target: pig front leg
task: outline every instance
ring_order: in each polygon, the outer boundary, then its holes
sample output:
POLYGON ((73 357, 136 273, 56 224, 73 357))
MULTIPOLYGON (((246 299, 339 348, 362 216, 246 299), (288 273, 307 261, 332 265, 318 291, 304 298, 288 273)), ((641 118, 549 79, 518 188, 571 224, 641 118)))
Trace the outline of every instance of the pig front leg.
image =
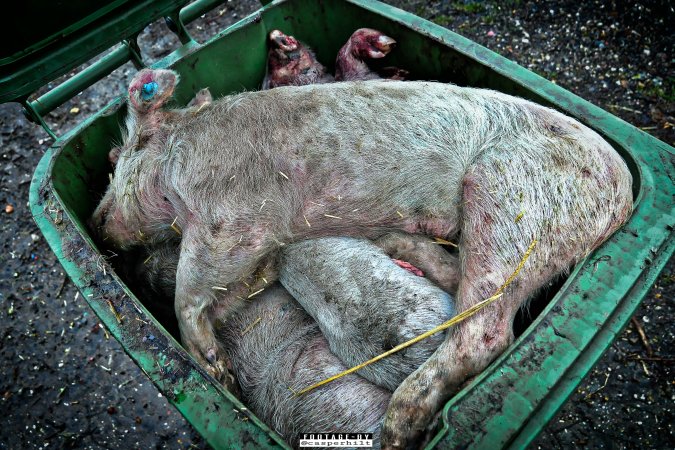
POLYGON ((205 236, 202 230, 189 229, 184 231, 176 276, 175 309, 183 345, 213 377, 222 382, 227 374, 227 362, 223 350, 219 346, 213 330, 212 317, 224 319, 236 313, 248 298, 252 297, 277 278, 269 258, 261 266, 260 261, 264 259, 263 246, 252 242, 245 242, 227 235, 205 236))
POLYGON ((210 305, 211 299, 205 296, 195 295, 183 295, 182 291, 177 291, 175 306, 178 319, 182 344, 201 366, 206 369, 211 376, 220 381, 227 372, 223 361, 218 361, 218 349, 211 324, 205 311, 210 305))

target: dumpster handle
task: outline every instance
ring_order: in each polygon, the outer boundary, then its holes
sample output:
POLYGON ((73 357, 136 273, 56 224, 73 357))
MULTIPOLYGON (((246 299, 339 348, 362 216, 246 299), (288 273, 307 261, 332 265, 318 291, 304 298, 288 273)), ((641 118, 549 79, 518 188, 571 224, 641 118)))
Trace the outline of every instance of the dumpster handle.
POLYGON ((138 69, 145 66, 140 56, 138 44, 135 37, 122 41, 122 45, 109 53, 91 65, 33 101, 27 100, 23 101, 25 115, 31 120, 39 124, 46 130, 48 134, 56 139, 55 134, 46 124, 43 117, 82 91, 106 76, 123 64, 131 60, 138 69))
POLYGON ((44 119, 40 113, 33 107, 33 103, 39 103, 39 99, 34 102, 29 101, 25 99, 21 102, 24 107, 24 115, 30 120, 39 123, 42 127, 55 141, 58 139, 56 135, 46 123, 44 119))
MULTIPOLYGON (((24 115, 30 120, 42 126, 49 135, 56 140, 57 136, 46 123, 43 117, 127 62, 131 61, 138 70, 145 67, 137 41, 138 34, 121 41, 122 45, 107 54, 94 63, 34 100, 25 99, 21 100, 24 110, 24 115)), ((177 35, 183 45, 197 44, 189 33, 184 24, 191 22, 220 4, 224 3, 224 0, 197 0, 164 18, 168 26, 173 33, 177 35)), ((261 0, 263 6, 271 2, 268 0, 261 0)))
POLYGON ((139 70, 145 67, 145 64, 142 59, 140 48, 137 43, 138 33, 131 39, 122 40, 122 44, 128 49, 129 59, 134 65, 139 70))

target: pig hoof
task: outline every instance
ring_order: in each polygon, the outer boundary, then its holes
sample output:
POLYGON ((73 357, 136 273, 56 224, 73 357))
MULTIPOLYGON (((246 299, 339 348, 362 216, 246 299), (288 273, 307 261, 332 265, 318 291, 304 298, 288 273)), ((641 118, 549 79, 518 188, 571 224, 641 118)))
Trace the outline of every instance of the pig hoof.
POLYGON ((217 351, 215 348, 212 348, 208 349, 205 356, 207 360, 211 365, 215 365, 218 358, 217 357, 217 351))
POLYGON ((218 356, 217 349, 212 347, 207 350, 203 355, 206 360, 205 368, 211 376, 220 382, 223 375, 223 372, 227 372, 222 363, 218 361, 218 356))
POLYGON ((216 380, 220 383, 222 383, 226 377, 227 371, 223 371, 223 368, 218 364, 212 364, 208 363, 205 368, 208 373, 216 380))

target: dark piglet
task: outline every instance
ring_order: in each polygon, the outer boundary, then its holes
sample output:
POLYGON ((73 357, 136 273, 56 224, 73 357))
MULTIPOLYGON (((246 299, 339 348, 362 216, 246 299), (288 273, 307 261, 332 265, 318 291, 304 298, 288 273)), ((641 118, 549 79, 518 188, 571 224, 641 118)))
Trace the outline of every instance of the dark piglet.
POLYGON ((333 76, 327 73, 326 69, 316 58, 315 54, 305 45, 293 37, 278 30, 273 30, 269 35, 269 47, 266 76, 263 82, 263 89, 269 89, 281 86, 314 84, 332 82, 333 76))
POLYGON ((222 323, 216 322, 216 335, 225 347, 242 390, 242 399, 252 411, 293 446, 298 447, 300 433, 319 432, 370 432, 375 434, 375 448, 379 448, 380 425, 392 392, 373 384, 357 374, 350 374, 323 387, 299 396, 293 393, 347 369, 344 363, 332 353, 317 324, 280 285, 275 284, 267 289, 241 312, 222 323))
POLYGON ((384 78, 395 80, 403 80, 407 78, 409 71, 393 67, 386 67, 379 70, 374 70, 368 65, 368 61, 383 58, 393 50, 396 44, 394 39, 377 30, 366 28, 362 28, 355 31, 339 51, 336 59, 335 76, 335 81, 349 81, 368 80, 384 78))

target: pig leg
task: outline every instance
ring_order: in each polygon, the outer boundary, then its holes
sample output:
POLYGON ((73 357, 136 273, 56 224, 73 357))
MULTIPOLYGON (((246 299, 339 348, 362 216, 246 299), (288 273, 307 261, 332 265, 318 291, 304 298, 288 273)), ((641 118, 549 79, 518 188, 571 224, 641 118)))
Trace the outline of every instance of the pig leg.
POLYGON ((459 261, 457 256, 451 254, 429 238, 424 236, 401 233, 390 233, 376 240, 375 244, 392 258, 402 260, 410 263, 421 270, 428 279, 445 291, 453 295, 456 293, 459 281, 459 261))
POLYGON ((218 361, 217 345, 208 312, 211 306, 216 300, 216 292, 210 292, 194 288, 192 279, 196 264, 190 257, 181 254, 177 268, 175 300, 174 305, 178 321, 182 344, 197 361, 203 367, 215 378, 219 380, 225 372, 224 361, 218 361))
POLYGON ((512 163, 521 171, 522 178, 501 176, 493 161, 477 162, 463 179, 463 210, 460 252, 462 271, 457 298, 457 308, 460 312, 493 295, 515 269, 533 240, 539 240, 522 270, 505 291, 503 297, 452 329, 436 352, 396 389, 389 406, 382 432, 383 448, 405 448, 416 444, 433 416, 466 379, 480 373, 513 341, 512 322, 519 307, 540 287, 594 249, 626 220, 632 208, 629 186, 630 179, 608 153, 607 161, 586 162, 584 168, 590 176, 580 179, 563 176, 547 163, 521 160, 512 163), (523 190, 524 180, 528 181, 528 189, 523 190))
POLYGON ((215 235, 204 233, 197 225, 184 228, 176 278, 175 309, 183 345, 215 378, 221 380, 227 373, 226 366, 227 362, 217 343, 211 320, 213 316, 228 317, 242 307, 246 299, 265 288, 266 284, 276 280, 270 249, 266 250, 260 239, 236 239, 230 234, 222 232, 215 235))
MULTIPOLYGON (((439 325, 455 314, 452 297, 427 279, 414 275, 398 266, 379 248, 369 241, 350 238, 323 238, 291 244, 283 250, 280 262, 280 280, 298 302, 317 322, 333 353, 349 366, 354 366, 439 325)), ((405 378, 430 357, 444 339, 444 335, 439 333, 425 341, 360 370, 359 374, 373 383, 393 391, 405 378)))

